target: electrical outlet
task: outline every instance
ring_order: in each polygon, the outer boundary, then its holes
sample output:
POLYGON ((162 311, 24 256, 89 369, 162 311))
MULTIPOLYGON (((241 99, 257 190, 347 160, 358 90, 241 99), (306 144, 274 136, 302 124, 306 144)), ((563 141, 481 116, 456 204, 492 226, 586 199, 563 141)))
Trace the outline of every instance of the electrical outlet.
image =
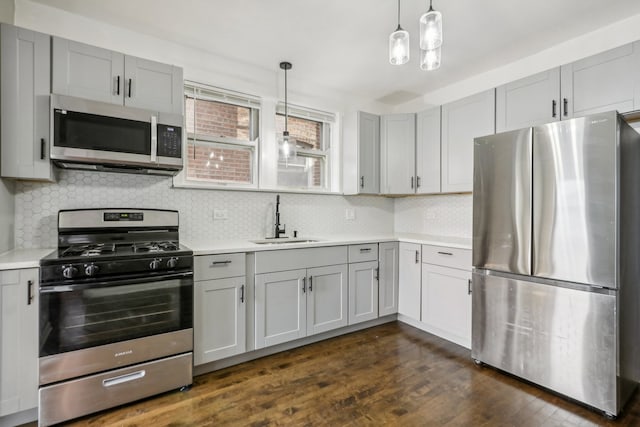
POLYGON ((214 213, 213 218, 215 220, 227 220, 228 218, 228 211, 225 209, 214 209, 214 213))
POLYGON ((346 208, 345 213, 345 219, 349 221, 351 221, 355 220, 355 209, 353 208, 346 208))

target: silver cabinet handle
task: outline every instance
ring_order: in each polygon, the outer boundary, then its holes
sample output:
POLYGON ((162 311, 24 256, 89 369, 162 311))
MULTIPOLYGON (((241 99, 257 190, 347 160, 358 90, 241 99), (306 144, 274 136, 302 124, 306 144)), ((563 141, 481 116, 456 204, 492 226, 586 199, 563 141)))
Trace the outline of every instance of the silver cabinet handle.
POLYGON ((364 188, 364 176, 361 176, 360 179, 360 187, 363 188, 364 188))
POLYGON ((120 95, 120 76, 118 75, 116 79, 116 95, 120 95))
POLYGON ((227 265, 233 262, 230 260, 226 260, 224 261, 215 261, 211 262, 210 267, 220 266, 227 265))
POLYGON ((45 159, 45 140, 46 139, 42 138, 40 140, 40 159, 43 160, 45 159))
POLYGON ((470 279, 468 279, 468 294, 469 296, 472 292, 472 280, 470 279))
POLYGON ((417 249, 416 251, 415 262, 417 265, 419 262, 420 253, 417 249))
POLYGON ((453 254, 454 253, 446 252, 439 251, 436 253, 443 255, 452 256, 453 254))
POLYGON ((245 293, 244 295, 245 289, 245 285, 242 285, 240 291, 241 289, 240 302, 243 303, 245 302, 245 293))
POLYGON ((306 293, 306 277, 304 277, 303 280, 303 285, 302 289, 303 293, 306 293))
POLYGON ((360 253, 362 253, 371 252, 372 248, 360 248, 360 253))
POLYGON ((568 116, 568 100, 567 98, 563 98, 563 114, 565 117, 568 116))
POLYGON ((131 94, 132 80, 130 77, 128 83, 128 97, 131 98, 132 96, 131 94))
POLYGON ((417 176, 416 179, 416 188, 420 188, 421 184, 421 180, 420 176, 417 176))
POLYGON ((146 374, 146 370, 142 370, 136 372, 115 377, 103 380, 101 384, 105 387, 109 387, 128 382, 143 378, 146 374))
POLYGON ((310 276, 309 277, 309 290, 310 292, 314 291, 312 289, 312 283, 313 285, 312 278, 314 277, 310 276))
POLYGON ((411 180, 411 189, 415 188, 414 187, 414 178, 412 175, 411 180))
POLYGON ((375 280, 378 281, 379 281, 379 268, 376 268, 375 271, 375 280))

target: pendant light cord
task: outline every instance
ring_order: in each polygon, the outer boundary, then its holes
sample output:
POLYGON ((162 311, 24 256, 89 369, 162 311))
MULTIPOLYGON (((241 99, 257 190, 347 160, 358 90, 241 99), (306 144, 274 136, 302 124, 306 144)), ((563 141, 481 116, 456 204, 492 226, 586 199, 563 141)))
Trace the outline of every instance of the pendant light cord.
POLYGON ((398 0, 398 28, 400 28, 400 0, 398 0))
POLYGON ((288 100, 287 75, 287 70, 285 67, 285 132, 288 132, 288 100))

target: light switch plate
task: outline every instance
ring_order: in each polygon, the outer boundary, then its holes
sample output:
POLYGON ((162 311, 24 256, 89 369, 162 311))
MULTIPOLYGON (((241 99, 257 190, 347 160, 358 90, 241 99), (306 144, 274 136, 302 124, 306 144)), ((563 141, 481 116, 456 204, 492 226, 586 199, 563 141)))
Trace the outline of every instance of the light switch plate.
POLYGON ((349 221, 351 221, 355 220, 355 209, 353 208, 346 208, 345 213, 345 219, 349 221))
POLYGON ((228 218, 228 211, 225 209, 214 209, 214 214, 213 219, 216 220, 227 220, 228 218))

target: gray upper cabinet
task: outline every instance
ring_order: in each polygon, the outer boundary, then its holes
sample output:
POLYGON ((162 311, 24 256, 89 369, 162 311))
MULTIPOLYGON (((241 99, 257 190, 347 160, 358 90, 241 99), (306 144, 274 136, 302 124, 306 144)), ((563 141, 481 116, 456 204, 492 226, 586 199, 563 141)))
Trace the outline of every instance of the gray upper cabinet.
POLYGON ((496 92, 496 131, 500 132, 522 128, 546 123, 560 119, 561 110, 560 99, 560 68, 555 68, 497 87, 496 92))
POLYGON ((89 99, 98 101, 179 114, 183 114, 183 104, 182 97, 183 89, 182 68, 126 55, 101 48, 53 36, 53 52, 52 89, 53 93, 89 99))
POLYGON ((496 93, 496 128, 498 132, 513 130, 560 120, 613 110, 617 110, 622 113, 640 109, 640 42, 635 42, 556 68, 521 79, 498 87, 496 93))
POLYGON ((640 42, 634 42, 572 63, 561 67, 562 119, 573 118, 606 111, 617 110, 622 113, 632 111, 640 108, 640 42))
POLYGON ((381 120, 381 194, 409 194, 415 192, 415 122, 416 118, 415 114, 384 115, 381 120))
POLYGON ((376 115, 363 112, 358 112, 358 173, 359 171, 358 193, 371 194, 377 194, 380 190, 380 161, 379 157, 380 151, 380 117, 376 115))
POLYGON ((495 90, 491 89, 486 91, 442 106, 442 192, 471 192, 473 187, 473 138, 495 133, 495 90))
POLYGON ((50 117, 49 110, 50 86, 50 36, 9 25, 4 24, 0 26, 0 47, 1 53, 0 74, 1 78, 0 91, 1 132, 1 177, 27 179, 52 180, 52 172, 48 154, 50 117))
POLYGON ((421 194, 438 193, 441 191, 441 107, 437 107, 416 114, 416 192, 421 194))

